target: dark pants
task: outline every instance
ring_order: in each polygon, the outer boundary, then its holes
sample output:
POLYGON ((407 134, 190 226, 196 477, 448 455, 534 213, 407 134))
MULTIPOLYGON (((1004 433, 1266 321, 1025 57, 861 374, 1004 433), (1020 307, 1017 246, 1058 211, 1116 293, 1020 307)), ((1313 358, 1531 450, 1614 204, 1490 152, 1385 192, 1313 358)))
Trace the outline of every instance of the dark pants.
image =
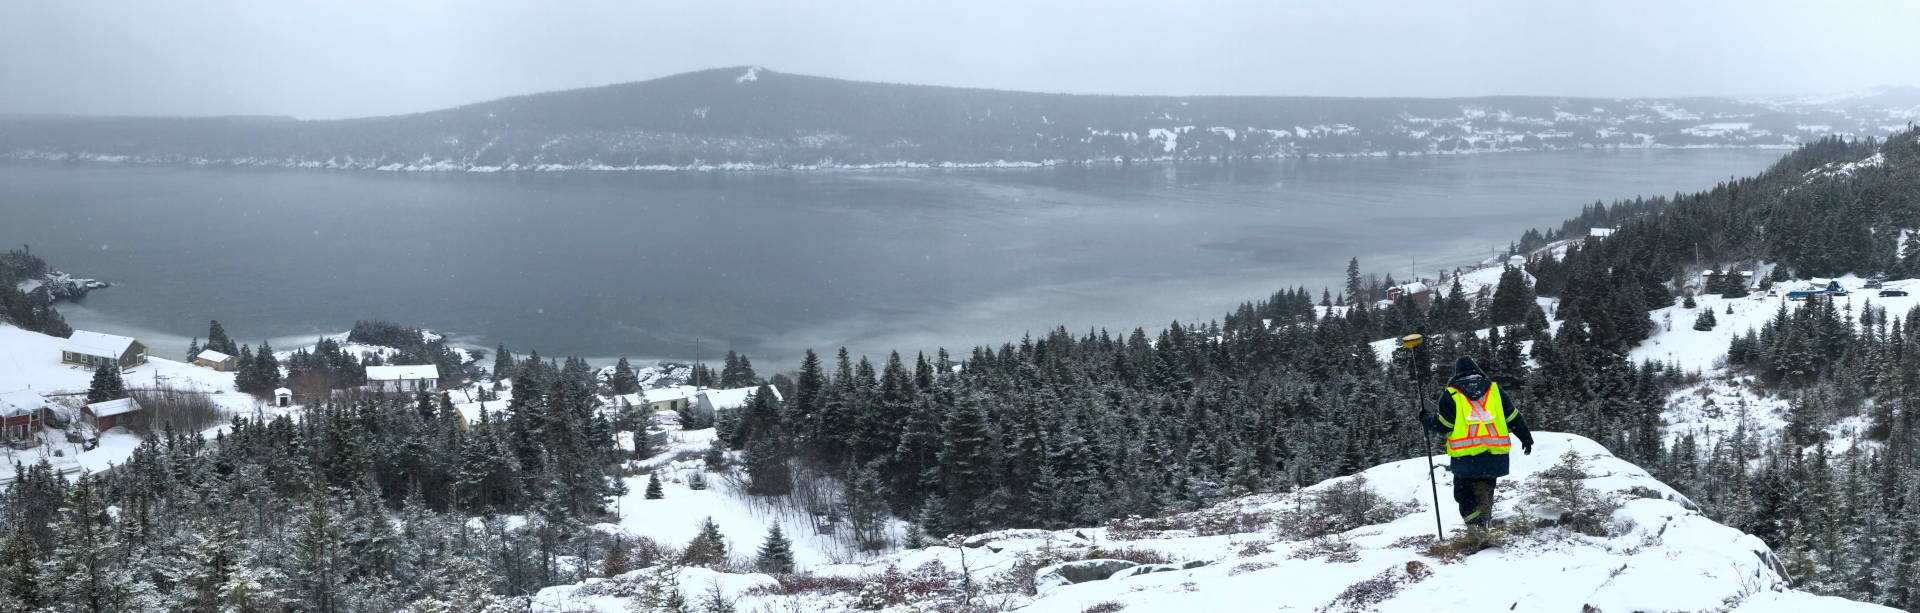
POLYGON ((1470 526, 1486 527, 1490 525, 1496 478, 1471 479, 1455 477, 1453 496, 1458 504, 1462 518, 1470 526))

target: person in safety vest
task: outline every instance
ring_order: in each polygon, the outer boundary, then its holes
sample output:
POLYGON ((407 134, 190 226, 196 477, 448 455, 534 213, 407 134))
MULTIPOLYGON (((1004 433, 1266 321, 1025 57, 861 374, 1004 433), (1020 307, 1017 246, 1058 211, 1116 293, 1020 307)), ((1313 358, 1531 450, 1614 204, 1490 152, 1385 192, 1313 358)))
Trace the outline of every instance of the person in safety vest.
POLYGON ((1497 384, 1487 377, 1470 357, 1462 356, 1457 361, 1454 374, 1443 392, 1437 413, 1424 405, 1419 417, 1424 428, 1445 435, 1454 483, 1453 497, 1459 505, 1461 517, 1470 527, 1485 528, 1490 525, 1496 479, 1509 473, 1509 452, 1512 446, 1510 435, 1518 438, 1523 453, 1530 454, 1534 442, 1529 429, 1516 406, 1506 401, 1497 384))

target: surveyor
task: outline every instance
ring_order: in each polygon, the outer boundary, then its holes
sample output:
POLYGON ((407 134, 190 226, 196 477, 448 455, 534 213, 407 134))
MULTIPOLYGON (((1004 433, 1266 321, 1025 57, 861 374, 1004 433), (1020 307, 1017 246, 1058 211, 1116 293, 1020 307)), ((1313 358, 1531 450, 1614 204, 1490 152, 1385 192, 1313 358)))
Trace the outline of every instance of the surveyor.
POLYGON ((1491 525, 1493 497, 1497 479, 1509 473, 1510 434, 1519 439, 1524 454, 1530 454, 1534 440, 1517 407, 1507 403, 1497 384, 1485 375, 1471 357, 1463 356, 1457 360, 1454 374, 1446 387, 1437 412, 1424 405, 1419 416, 1424 427, 1447 436, 1446 444, 1454 483, 1453 496, 1458 504, 1463 521, 1471 528, 1484 529, 1491 525))

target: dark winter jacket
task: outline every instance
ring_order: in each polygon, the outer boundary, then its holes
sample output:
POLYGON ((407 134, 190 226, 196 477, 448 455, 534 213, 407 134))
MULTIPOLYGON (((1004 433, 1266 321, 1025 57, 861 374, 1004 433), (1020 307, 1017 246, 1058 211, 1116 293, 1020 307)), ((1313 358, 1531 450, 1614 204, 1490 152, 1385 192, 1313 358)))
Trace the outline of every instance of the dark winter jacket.
MULTIPOLYGON (((1510 466, 1509 454, 1482 453, 1471 456, 1452 458, 1451 471, 1456 478, 1476 479, 1501 477, 1508 474, 1510 466)), ((1455 373, 1448 385, 1478 402, 1491 390, 1492 382, 1469 357, 1461 357, 1456 365, 1455 373)), ((1509 433, 1518 439, 1524 452, 1530 453, 1533 442, 1530 430, 1519 409, 1510 398, 1503 395, 1501 399, 1509 433)), ((1424 427, 1443 436, 1451 433, 1451 427, 1441 424, 1437 415, 1423 408, 1419 418, 1424 427)), ((1453 400, 1443 388, 1439 393, 1438 410, 1453 411, 1453 400)))

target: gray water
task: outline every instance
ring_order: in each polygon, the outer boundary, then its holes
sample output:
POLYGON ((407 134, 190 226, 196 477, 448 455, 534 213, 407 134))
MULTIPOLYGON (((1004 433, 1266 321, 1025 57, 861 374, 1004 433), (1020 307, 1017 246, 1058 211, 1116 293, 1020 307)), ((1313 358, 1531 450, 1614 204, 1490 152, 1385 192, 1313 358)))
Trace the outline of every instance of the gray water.
POLYGON ((75 327, 138 335, 164 354, 177 354, 215 318, 240 342, 286 346, 347 329, 355 319, 379 318, 446 331, 464 342, 553 355, 688 359, 698 337, 705 353, 737 349, 755 357, 762 371, 789 367, 804 348, 875 354, 1002 342, 1052 328, 1128 330, 1218 317, 1236 305, 1290 286, 1339 286, 1350 256, 1370 271, 1405 277, 1415 258, 1422 274, 1483 259, 1530 227, 1552 227, 1595 200, 1696 190, 1765 168, 1779 151, 1688 150, 1538 153, 1384 159, 1324 159, 1242 164, 963 171, 439 174, 0 163, 0 245, 29 245, 59 269, 116 284, 62 310, 75 327))

